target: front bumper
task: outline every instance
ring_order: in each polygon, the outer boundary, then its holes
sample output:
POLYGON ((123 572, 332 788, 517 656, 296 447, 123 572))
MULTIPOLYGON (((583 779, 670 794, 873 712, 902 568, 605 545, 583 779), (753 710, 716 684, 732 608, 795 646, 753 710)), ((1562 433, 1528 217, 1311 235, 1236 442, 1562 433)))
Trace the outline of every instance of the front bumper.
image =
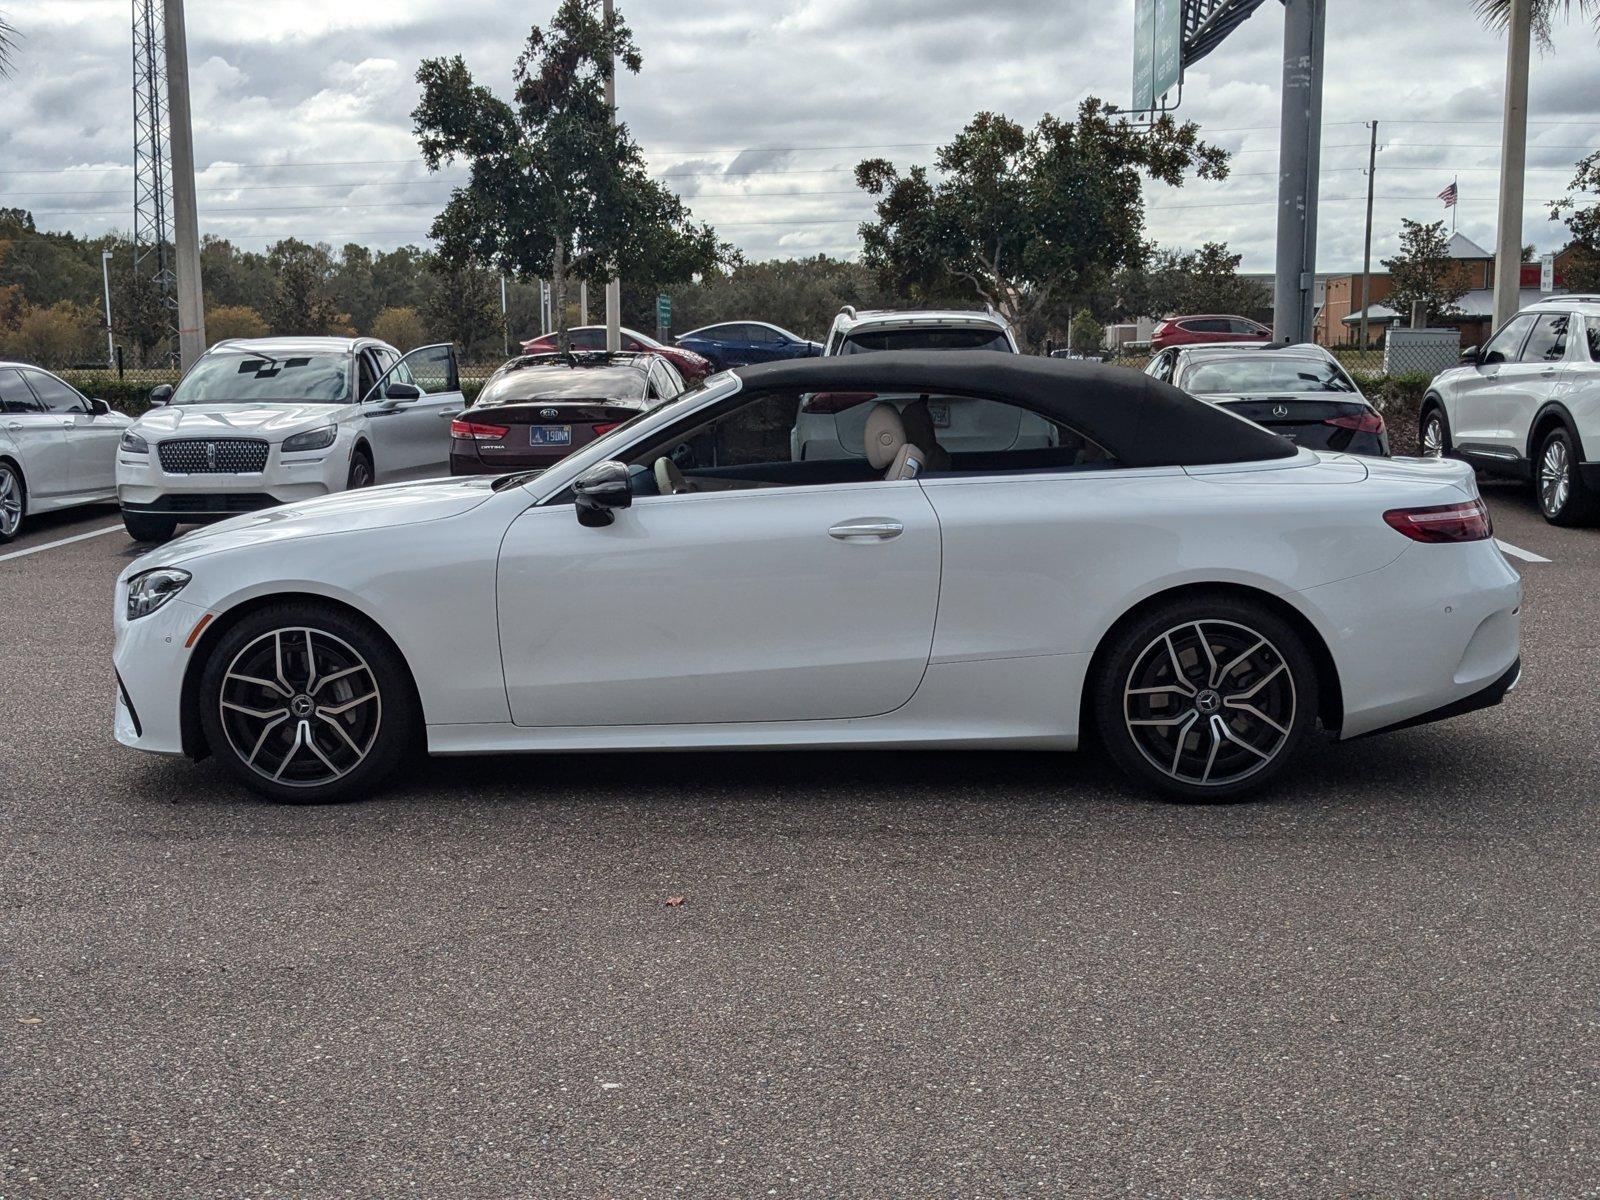
POLYGON ((181 706, 182 686, 193 650, 187 643, 206 614, 206 610, 176 597, 154 613, 130 622, 125 617, 126 585, 119 585, 116 595, 116 642, 113 657, 117 687, 114 734, 120 744, 153 753, 175 755, 183 753, 181 706))
POLYGON ((271 445, 267 463, 262 472, 170 474, 161 467, 156 442, 148 455, 119 452, 117 463, 117 498, 122 509, 132 513, 171 516, 187 522, 202 522, 322 496, 344 489, 348 481, 350 448, 343 435, 324 451, 284 455, 280 445, 271 445))

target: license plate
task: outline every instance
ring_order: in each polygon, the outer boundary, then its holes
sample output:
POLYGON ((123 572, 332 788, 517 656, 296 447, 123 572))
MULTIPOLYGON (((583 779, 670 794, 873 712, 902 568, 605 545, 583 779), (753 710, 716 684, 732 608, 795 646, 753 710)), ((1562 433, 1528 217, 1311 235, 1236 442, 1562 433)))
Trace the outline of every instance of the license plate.
POLYGON ((928 410, 934 426, 938 428, 948 428, 950 424, 950 410, 948 401, 929 401, 928 410))
POLYGON ((534 446, 563 446, 571 444, 571 425, 554 426, 534 425, 530 427, 530 444, 534 446))

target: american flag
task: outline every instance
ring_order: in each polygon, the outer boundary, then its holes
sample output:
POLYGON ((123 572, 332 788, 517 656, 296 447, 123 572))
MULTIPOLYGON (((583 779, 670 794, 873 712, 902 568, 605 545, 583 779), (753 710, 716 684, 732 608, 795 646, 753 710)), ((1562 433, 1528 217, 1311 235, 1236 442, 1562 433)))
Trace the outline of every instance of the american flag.
POLYGON ((1456 205, 1458 197, 1457 183, 1454 181, 1438 194, 1438 198, 1444 203, 1445 207, 1452 207, 1456 205))

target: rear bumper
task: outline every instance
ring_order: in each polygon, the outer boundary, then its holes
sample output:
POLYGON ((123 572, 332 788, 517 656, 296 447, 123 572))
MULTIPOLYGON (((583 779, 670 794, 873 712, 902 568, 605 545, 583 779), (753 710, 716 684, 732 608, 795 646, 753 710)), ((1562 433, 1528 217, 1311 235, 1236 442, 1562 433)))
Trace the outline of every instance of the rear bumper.
POLYGON ((1372 730, 1358 736, 1370 736, 1437 722, 1498 705, 1521 681, 1522 667, 1520 656, 1504 674, 1481 690, 1439 707, 1398 722, 1372 730))
POLYGON ((456 452, 453 448, 450 458, 450 475, 455 476, 501 475, 516 471, 541 470, 549 467, 565 458, 571 451, 538 455, 533 454, 497 455, 493 460, 486 460, 472 451, 456 452))

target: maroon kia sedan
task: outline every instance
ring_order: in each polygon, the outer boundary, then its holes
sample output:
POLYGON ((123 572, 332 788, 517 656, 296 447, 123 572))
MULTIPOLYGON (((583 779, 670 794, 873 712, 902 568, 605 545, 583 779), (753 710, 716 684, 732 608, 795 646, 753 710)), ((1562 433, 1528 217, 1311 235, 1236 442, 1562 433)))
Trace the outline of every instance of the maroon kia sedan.
POLYGON ((471 406, 452 419, 450 465, 452 475, 495 474, 548 467, 575 449, 687 390, 674 365, 658 355, 602 352, 532 353, 507 362, 491 376, 471 406))

